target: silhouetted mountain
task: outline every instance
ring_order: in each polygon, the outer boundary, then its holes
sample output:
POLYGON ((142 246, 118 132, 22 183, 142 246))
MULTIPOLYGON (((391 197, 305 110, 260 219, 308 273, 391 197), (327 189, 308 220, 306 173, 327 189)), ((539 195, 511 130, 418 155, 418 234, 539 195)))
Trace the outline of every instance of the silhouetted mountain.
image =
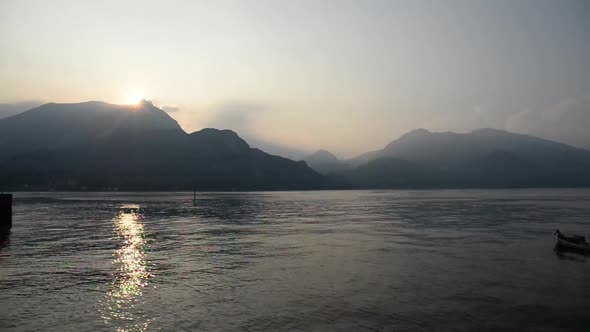
POLYGON ((310 167, 322 174, 329 174, 341 172, 350 169, 350 167, 347 163, 342 161, 326 150, 319 150, 314 153, 308 156, 303 159, 310 167))
MULTIPOLYGON (((0 131, 4 140, 18 144, 18 138, 29 135, 33 137, 11 149, 11 156, 0 163, 0 183, 8 187, 21 188, 25 185, 46 188, 81 189, 101 189, 108 188, 131 189, 189 189, 196 188, 200 190, 264 190, 321 188, 324 179, 304 163, 270 155, 257 149, 253 149, 235 133, 228 130, 206 129, 187 135, 173 119, 161 110, 146 102, 137 107, 114 105, 97 102, 69 105, 48 104, 8 119, 0 120, 0 131), (11 135, 2 130, 11 127, 19 129, 8 131, 11 135)), ((4 153, 8 146, 3 144, 0 148, 4 153)))
POLYGON ((190 134, 185 133, 175 120, 149 102, 145 101, 135 106, 114 105, 101 102, 71 104, 47 104, 14 116, 0 120, 0 185, 16 189, 29 188, 94 189, 116 188, 123 189, 161 189, 252 190, 343 188, 441 188, 464 187, 569 187, 590 186, 590 151, 530 136, 492 129, 482 129, 463 134, 449 132, 435 133, 420 129, 409 132, 380 150, 368 153, 349 161, 342 161, 327 151, 321 150, 306 158, 307 163, 329 177, 323 177, 302 161, 297 162, 252 148, 234 132, 228 130, 206 129, 190 134))
POLYGON ((354 187, 371 188, 405 188, 430 187, 431 185, 424 176, 429 173, 418 165, 408 161, 389 157, 383 157, 371 161, 352 170, 340 174, 343 182, 347 183, 354 187))
MULTIPOLYGON (((405 134, 396 140, 388 144, 384 149, 375 151, 368 152, 350 160, 350 163, 356 166, 362 165, 379 158, 388 157, 398 157, 398 150, 405 150, 409 142, 420 141, 429 137, 432 133, 425 129, 416 129, 405 134)), ((412 150, 410 146, 410 148, 406 150, 412 150)))
POLYGON ((404 135, 389 144, 383 149, 362 155, 350 161, 354 165, 361 165, 354 170, 342 175, 350 182, 361 186, 374 187, 375 183, 371 181, 364 181, 372 171, 372 178, 381 178, 383 183, 390 183, 393 170, 399 168, 398 164, 391 165, 391 158, 411 163, 416 171, 406 168, 399 172, 409 179, 403 184, 414 187, 521 187, 590 186, 590 151, 576 148, 563 144, 525 135, 516 134, 494 129, 480 129, 464 134, 448 132, 434 133, 419 128, 404 135), (382 160, 376 164, 372 161, 382 160))
POLYGON ((33 101, 27 101, 15 103, 4 103, 0 104, 0 119, 16 115, 23 112, 39 106, 43 102, 31 100, 33 101))
POLYGON ((88 143, 96 139, 107 136, 117 131, 141 130, 150 129, 181 129, 177 122, 164 112, 147 101, 143 101, 138 105, 115 105, 97 101, 69 104, 50 103, 5 119, 0 120, 0 162, 16 155, 40 150, 61 148, 74 144, 88 143))

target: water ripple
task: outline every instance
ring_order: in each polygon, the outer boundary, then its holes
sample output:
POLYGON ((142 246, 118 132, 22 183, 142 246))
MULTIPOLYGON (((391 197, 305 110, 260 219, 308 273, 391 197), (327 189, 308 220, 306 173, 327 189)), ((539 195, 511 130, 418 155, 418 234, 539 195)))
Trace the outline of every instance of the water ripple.
POLYGON ((586 331, 590 323, 586 308, 590 307, 590 266, 586 257, 553 251, 551 232, 557 226, 565 232, 587 232, 590 225, 590 190, 442 190, 438 191, 352 191, 240 193, 199 193, 196 206, 192 206, 192 193, 22 193, 16 194, 13 231, 0 250, 0 331, 90 330, 95 331, 171 331, 218 330, 231 331, 339 330, 368 331, 396 330, 413 331, 438 330, 559 330, 586 331))

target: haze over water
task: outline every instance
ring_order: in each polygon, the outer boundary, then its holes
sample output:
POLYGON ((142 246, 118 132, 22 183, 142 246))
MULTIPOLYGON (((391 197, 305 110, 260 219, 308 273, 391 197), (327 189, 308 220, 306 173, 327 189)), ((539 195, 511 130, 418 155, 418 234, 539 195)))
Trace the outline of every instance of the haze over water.
POLYGON ((590 219, 590 190, 563 190, 334 191, 312 192, 199 193, 194 207, 191 193, 20 193, 16 195, 14 226, 8 242, 0 251, 0 327, 4 331, 193 331, 197 330, 264 331, 305 330, 449 330, 472 331, 476 329, 586 331, 590 325, 590 290, 588 257, 554 252, 551 232, 557 227, 566 232, 587 232, 590 219))

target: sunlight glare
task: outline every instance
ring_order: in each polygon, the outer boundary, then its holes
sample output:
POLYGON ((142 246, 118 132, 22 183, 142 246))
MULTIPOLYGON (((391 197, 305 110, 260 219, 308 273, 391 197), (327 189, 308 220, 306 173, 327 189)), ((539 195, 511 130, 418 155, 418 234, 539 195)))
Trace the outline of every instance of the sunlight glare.
POLYGON ((128 94, 126 99, 127 103, 128 104, 133 105, 137 105, 145 98, 143 94, 144 93, 136 92, 132 92, 128 94))
POLYGON ((140 332, 146 331, 151 320, 142 312, 136 310, 143 302, 143 289, 148 286, 148 280, 152 275, 149 270, 149 266, 146 258, 147 242, 144 231, 143 220, 139 205, 133 204, 122 205, 118 215, 113 219, 115 235, 114 239, 118 242, 119 247, 114 250, 114 257, 113 264, 117 272, 102 304, 101 315, 105 323, 114 325, 116 331, 127 332, 135 331, 140 332))

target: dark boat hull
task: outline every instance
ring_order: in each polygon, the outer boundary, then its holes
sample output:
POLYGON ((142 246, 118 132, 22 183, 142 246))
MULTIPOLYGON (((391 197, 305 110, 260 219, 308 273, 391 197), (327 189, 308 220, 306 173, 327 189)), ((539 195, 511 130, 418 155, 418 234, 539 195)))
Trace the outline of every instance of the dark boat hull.
POLYGON ((565 240, 556 236, 555 239, 556 243, 556 247, 571 250, 577 251, 585 253, 590 253, 590 244, 586 243, 576 243, 565 240))

